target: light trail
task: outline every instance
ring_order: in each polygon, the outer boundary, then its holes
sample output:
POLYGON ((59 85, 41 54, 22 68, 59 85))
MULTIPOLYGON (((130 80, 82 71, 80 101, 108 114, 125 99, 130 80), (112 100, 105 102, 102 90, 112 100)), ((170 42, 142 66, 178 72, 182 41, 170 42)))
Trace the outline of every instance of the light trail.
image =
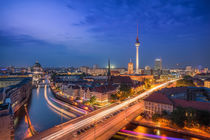
POLYGON ((68 116, 56 110, 49 105, 47 106, 54 112, 65 118, 69 120, 71 119, 73 119, 68 116))
POLYGON ((44 96, 48 104, 52 107, 58 111, 59 111, 69 116, 74 118, 77 117, 75 114, 68 112, 63 109, 56 106, 50 101, 47 95, 47 85, 45 85, 44 94, 44 96))
POLYGON ((139 95, 120 104, 108 109, 97 114, 89 117, 85 119, 70 125, 64 127, 60 130, 41 139, 44 140, 48 140, 57 139, 61 138, 71 132, 85 126, 92 124, 97 120, 99 120, 103 118, 103 117, 115 112, 130 104, 132 102, 137 101, 137 100, 142 98, 150 94, 154 91, 162 87, 164 87, 170 83, 177 81, 178 79, 170 81, 169 81, 153 88, 139 95))
POLYGON ((66 103, 65 103, 53 98, 50 98, 50 99, 59 104, 68 108, 81 114, 87 114, 87 111, 86 111, 82 109, 71 106, 66 103))

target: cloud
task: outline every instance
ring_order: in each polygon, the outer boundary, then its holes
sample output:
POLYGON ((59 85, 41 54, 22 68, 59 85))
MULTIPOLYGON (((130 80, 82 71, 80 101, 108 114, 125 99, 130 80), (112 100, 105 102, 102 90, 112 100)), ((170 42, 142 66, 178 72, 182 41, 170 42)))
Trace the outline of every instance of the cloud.
POLYGON ((47 41, 51 43, 61 43, 66 44, 73 43, 77 41, 82 38, 91 39, 89 33, 85 31, 85 28, 72 26, 73 23, 81 22, 82 16, 75 11, 71 9, 62 3, 51 2, 47 1, 19 1, 15 2, 7 3, 7 8, 2 8, 0 16, 1 21, 0 24, 0 30, 4 31, 17 36, 26 35, 30 36, 37 39, 47 41))
MULTIPOLYGON (((148 61, 151 59, 150 55, 163 55, 165 51, 170 52, 171 51, 169 46, 176 46, 174 49, 179 49, 177 46, 182 47, 189 44, 199 48, 199 45, 190 43, 189 39, 192 38, 198 42, 203 42, 204 44, 208 44, 209 34, 208 30, 210 23, 209 1, 205 0, 147 0, 107 0, 103 1, 99 0, 89 0, 87 1, 81 0, 9 0, 3 1, 0 1, 0 49, 8 47, 17 49, 22 47, 26 49, 31 48, 35 49, 36 48, 47 47, 55 48, 54 55, 60 48, 68 52, 75 52, 79 55, 86 55, 88 54, 95 57, 110 56, 114 55, 114 57, 128 59, 135 54, 130 48, 135 41, 136 35, 136 24, 139 23, 140 41, 143 42, 141 46, 144 52, 144 59, 148 61), (150 54, 151 50, 157 49, 157 47, 162 46, 162 52, 157 52, 150 54), (177 42, 174 41, 175 38, 177 42)), ((62 52, 58 55, 62 58, 62 52)), ((183 50, 184 53, 189 50, 183 50)), ((9 54, 9 48, 7 53, 9 54)))

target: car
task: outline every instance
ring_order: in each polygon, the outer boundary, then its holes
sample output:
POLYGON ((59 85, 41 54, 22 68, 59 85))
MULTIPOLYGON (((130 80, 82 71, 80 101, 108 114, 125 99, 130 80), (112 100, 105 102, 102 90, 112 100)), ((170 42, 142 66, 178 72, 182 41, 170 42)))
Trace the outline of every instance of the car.
POLYGON ((77 131, 77 134, 80 135, 81 133, 81 131, 77 131))
POLYGON ((88 130, 87 126, 86 128, 85 126, 84 130, 88 130))

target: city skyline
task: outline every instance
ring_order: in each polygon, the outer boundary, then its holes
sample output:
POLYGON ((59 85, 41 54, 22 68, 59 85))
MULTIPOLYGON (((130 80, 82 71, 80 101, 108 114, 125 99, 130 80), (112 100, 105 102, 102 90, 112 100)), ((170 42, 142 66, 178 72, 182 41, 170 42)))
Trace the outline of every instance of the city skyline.
POLYGON ((14 140, 25 139, 58 140, 62 139, 81 140, 118 140, 151 139, 155 140, 164 139, 176 140, 189 139, 210 139, 210 54, 210 0, 85 0, 0 0, 0 140, 14 140))
POLYGON ((133 1, 132 3, 127 1, 108 1, 104 2, 94 1, 89 2, 73 1, 30 1, 20 1, 13 0, 9 1, 0 1, 0 55, 1 57, 0 62, 1 66, 32 66, 35 61, 39 61, 43 66, 73 66, 77 67, 85 65, 90 66, 97 64, 101 67, 105 67, 107 63, 107 59, 111 58, 111 63, 117 67, 127 67, 130 57, 135 64, 135 52, 136 24, 139 23, 139 37, 141 44, 139 51, 140 69, 147 65, 154 66, 154 59, 159 58, 163 59, 163 67, 169 68, 176 67, 177 62, 182 67, 189 65, 196 67, 200 65, 203 67, 210 67, 208 61, 210 57, 208 54, 210 50, 209 45, 209 31, 208 31, 210 19, 209 2, 204 0, 200 1, 193 0, 177 1, 167 1, 169 2, 158 1, 150 3, 149 1, 133 1))

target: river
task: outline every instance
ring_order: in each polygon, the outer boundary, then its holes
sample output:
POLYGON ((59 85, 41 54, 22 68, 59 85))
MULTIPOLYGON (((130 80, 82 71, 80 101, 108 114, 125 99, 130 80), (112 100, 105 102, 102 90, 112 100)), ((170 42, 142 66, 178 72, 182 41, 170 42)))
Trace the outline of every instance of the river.
POLYGON ((185 135, 178 133, 168 131, 164 130, 156 129, 139 125, 133 124, 132 125, 131 123, 126 126, 120 131, 118 132, 114 135, 112 137, 110 140, 158 140, 187 140, 200 140, 196 138, 195 138, 185 135))
MULTIPOLYGON (((66 109, 68 108, 63 107, 55 102, 53 102, 54 98, 54 97, 51 90, 48 86, 44 87, 39 87, 32 90, 32 94, 27 106, 28 115, 30 119, 32 127, 34 128, 36 132, 40 132, 44 130, 48 129, 54 126, 62 123, 72 119, 73 117, 64 114, 54 108, 48 104, 45 97, 45 93, 50 101, 55 105, 63 110, 73 113, 77 116, 79 116, 79 114, 74 113, 76 112, 71 112, 71 110, 66 109)), ((26 138, 31 136, 32 134, 28 126, 25 108, 23 106, 20 110, 15 113, 15 117, 14 121, 15 125, 15 139, 18 140, 26 138)))

